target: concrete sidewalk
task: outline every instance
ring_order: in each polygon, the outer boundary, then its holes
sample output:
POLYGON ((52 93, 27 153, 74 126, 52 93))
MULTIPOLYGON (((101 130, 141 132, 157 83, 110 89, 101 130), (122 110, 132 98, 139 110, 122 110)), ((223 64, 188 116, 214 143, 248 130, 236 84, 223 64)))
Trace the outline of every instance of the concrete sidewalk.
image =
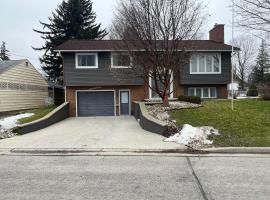
POLYGON ((148 150, 155 149, 185 149, 185 146, 169 142, 164 142, 164 137, 144 130, 140 127, 137 121, 131 116, 126 117, 106 117, 84 118, 70 118, 51 126, 41 130, 21 136, 17 136, 9 139, 0 140, 0 149, 74 149, 143 149, 148 150))

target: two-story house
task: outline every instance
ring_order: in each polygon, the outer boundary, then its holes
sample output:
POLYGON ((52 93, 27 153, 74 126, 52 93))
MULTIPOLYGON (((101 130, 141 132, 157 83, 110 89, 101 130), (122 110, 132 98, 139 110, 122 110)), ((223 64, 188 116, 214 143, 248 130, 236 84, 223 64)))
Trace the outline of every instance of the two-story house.
MULTIPOLYGON (((128 115, 132 114, 134 101, 141 101, 147 99, 156 99, 157 95, 140 79, 134 77, 130 68, 130 59, 118 53, 126 51, 121 46, 121 41, 113 40, 70 40, 57 47, 55 50, 59 52, 63 58, 64 84, 66 88, 66 99, 70 104, 70 116, 105 116, 128 115), (121 77, 121 73, 114 73, 123 71, 123 67, 126 71, 121 77), (116 50, 115 46, 120 46, 116 50)), ((190 61, 187 65, 181 67, 182 71, 174 75, 174 79, 170 89, 172 93, 169 98, 176 98, 181 95, 198 96, 209 99, 223 98, 227 98, 227 86, 230 82, 231 64, 231 55, 232 47, 224 43, 224 25, 216 24, 214 28, 209 32, 209 40, 201 40, 183 41, 187 51, 191 52, 190 61)))

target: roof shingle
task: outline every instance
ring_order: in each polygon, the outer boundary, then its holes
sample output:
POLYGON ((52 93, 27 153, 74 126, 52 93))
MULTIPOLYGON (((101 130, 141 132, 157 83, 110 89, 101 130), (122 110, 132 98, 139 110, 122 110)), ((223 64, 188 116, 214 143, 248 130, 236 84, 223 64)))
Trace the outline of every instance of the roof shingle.
POLYGON ((7 60, 1 61, 0 59, 0 74, 9 69, 13 67, 18 65, 23 62, 27 60, 7 60))
MULTIPOLYGON (((55 48, 55 51, 113 51, 117 49, 118 50, 128 50, 124 47, 126 46, 124 42, 120 40, 70 40, 55 48)), ((182 49, 196 51, 230 51, 232 50, 232 46, 225 44, 209 40, 185 40, 180 42, 179 49, 182 49)), ((139 49, 138 45, 134 50, 139 50, 139 49)), ((134 43, 131 42, 132 46, 134 43)), ((157 41, 160 42, 162 41, 157 41)))

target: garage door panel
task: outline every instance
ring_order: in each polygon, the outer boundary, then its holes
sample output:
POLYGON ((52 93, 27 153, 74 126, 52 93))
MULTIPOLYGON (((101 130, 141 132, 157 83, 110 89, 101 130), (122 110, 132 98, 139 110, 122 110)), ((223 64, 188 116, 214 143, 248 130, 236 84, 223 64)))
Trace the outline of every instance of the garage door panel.
POLYGON ((98 92, 78 92, 77 95, 77 104, 78 116, 114 116, 114 92, 112 91, 102 91, 98 92))

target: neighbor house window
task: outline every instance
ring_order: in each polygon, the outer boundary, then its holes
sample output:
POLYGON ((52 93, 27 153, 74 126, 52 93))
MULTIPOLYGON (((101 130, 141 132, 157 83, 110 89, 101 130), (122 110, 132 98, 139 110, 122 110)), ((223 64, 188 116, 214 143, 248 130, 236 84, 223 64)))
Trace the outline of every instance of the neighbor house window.
POLYGON ((97 53, 77 53, 76 56, 76 68, 98 68, 98 57, 97 53))
POLYGON ((215 87, 200 87, 196 88, 188 88, 188 96, 197 96, 203 98, 217 98, 217 92, 215 87))
POLYGON ((111 57, 111 64, 112 68, 129 68, 131 65, 131 57, 127 54, 119 54, 113 53, 111 57))
POLYGON ((190 63, 190 73, 193 74, 220 74, 221 72, 221 54, 217 53, 212 53, 214 54, 194 54, 191 56, 190 63))
MULTIPOLYGON (((150 99, 160 99, 160 97, 157 93, 156 91, 156 87, 155 80, 153 78, 149 78, 149 83, 151 87, 150 89, 149 87, 149 95, 150 99), (151 89, 152 87, 153 89, 153 90, 151 89)), ((167 91, 168 91, 169 98, 173 98, 173 83, 171 78, 171 83, 167 91)), ((163 91, 164 88, 164 84, 159 80, 158 79, 157 83, 159 90, 163 91)))

